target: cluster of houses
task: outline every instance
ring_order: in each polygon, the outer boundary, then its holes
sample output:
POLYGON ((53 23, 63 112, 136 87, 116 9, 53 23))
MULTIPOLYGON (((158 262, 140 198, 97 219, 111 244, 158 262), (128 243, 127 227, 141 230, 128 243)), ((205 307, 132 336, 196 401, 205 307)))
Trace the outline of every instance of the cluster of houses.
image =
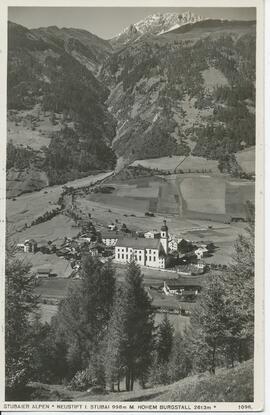
POLYGON ((206 265, 202 260, 204 256, 209 254, 214 247, 212 242, 204 242, 195 243, 185 239, 171 235, 167 225, 166 220, 164 220, 160 230, 149 230, 145 233, 139 232, 131 232, 123 223, 118 231, 118 224, 113 223, 107 226, 107 229, 97 231, 92 223, 88 224, 88 229, 85 233, 74 238, 66 238, 60 247, 57 247, 49 241, 46 245, 38 245, 34 239, 27 239, 23 243, 17 244, 17 248, 26 252, 34 253, 38 251, 45 253, 53 253, 70 261, 76 271, 76 276, 79 270, 76 267, 80 261, 83 254, 89 254, 105 262, 109 257, 117 263, 125 264, 133 260, 141 266, 149 267, 159 269, 174 268, 180 276, 197 275, 204 273, 206 265))
POLYGON ((203 257, 209 255, 214 249, 214 244, 211 242, 199 242, 195 243, 179 237, 173 236, 169 234, 168 227, 165 219, 162 224, 160 231, 154 230, 147 231, 142 237, 128 237, 120 238, 118 234, 114 235, 113 245, 115 248, 115 262, 126 263, 134 260, 140 265, 162 269, 170 267, 177 267, 178 274, 187 275, 198 275, 203 273, 206 269, 206 265, 203 261, 203 257))

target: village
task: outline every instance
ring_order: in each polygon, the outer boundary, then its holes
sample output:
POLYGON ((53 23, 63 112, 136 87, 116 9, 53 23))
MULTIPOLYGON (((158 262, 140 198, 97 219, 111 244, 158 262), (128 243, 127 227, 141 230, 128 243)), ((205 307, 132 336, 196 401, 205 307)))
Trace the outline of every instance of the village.
MULTIPOLYGON (((190 316, 198 298, 202 294, 204 284, 211 273, 226 269, 226 265, 212 263, 211 258, 215 255, 216 247, 214 242, 207 240, 190 240, 179 234, 174 234, 167 224, 167 218, 163 217, 160 229, 147 229, 140 231, 133 229, 123 221, 116 219, 107 225, 96 220, 94 213, 84 212, 76 206, 76 198, 73 192, 64 187, 64 191, 59 200, 61 208, 54 210, 54 215, 63 214, 72 218, 78 231, 74 237, 65 236, 62 241, 38 241, 31 237, 16 244, 16 249, 19 255, 26 255, 30 262, 36 257, 47 257, 49 266, 40 265, 32 270, 35 276, 37 291, 40 295, 40 301, 44 308, 53 307, 55 311, 59 301, 64 297, 69 281, 78 281, 82 278, 81 271, 81 263, 84 256, 89 255, 104 263, 110 260, 117 271, 116 274, 119 281, 123 280, 126 264, 133 261, 139 264, 144 275, 144 285, 153 306, 157 314, 167 313, 186 317, 190 316), (48 258, 57 258, 68 264, 63 273, 53 266, 54 261, 48 258), (59 290, 58 294, 50 295, 50 288, 56 286, 59 290), (45 287, 49 287, 48 292, 45 287)), ((145 217, 151 217, 152 212, 145 212, 145 217)), ((28 230, 29 237, 31 234, 31 225, 28 230)), ((112 213, 108 211, 108 216, 112 213)))

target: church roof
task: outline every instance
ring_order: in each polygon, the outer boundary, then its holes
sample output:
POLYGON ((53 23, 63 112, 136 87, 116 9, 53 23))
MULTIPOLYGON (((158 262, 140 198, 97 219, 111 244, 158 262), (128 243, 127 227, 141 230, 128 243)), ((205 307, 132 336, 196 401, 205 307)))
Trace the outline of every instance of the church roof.
POLYGON ((138 249, 158 249, 160 244, 160 240, 159 239, 149 238, 122 238, 117 241, 116 246, 117 247, 128 247, 138 249))

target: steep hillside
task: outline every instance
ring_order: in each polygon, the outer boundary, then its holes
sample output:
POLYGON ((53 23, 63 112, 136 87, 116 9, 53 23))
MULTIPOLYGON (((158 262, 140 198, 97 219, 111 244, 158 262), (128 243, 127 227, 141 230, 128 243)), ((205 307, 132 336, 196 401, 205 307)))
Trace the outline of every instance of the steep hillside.
POLYGON ((46 28, 31 29, 31 33, 53 46, 61 46, 66 52, 72 56, 88 69, 95 74, 98 74, 100 67, 104 61, 112 52, 112 47, 109 41, 104 40, 85 30, 70 28, 59 28, 55 26, 51 26, 46 28))
POLYGON ((182 27, 176 31, 191 31, 191 27, 200 27, 200 33, 204 32, 207 36, 195 36, 185 40, 182 33, 166 34, 155 36, 151 34, 145 34, 110 56, 104 64, 100 76, 110 87, 111 93, 108 99, 109 109, 117 120, 117 132, 113 145, 122 165, 136 159, 176 155, 186 155, 192 150, 194 155, 218 160, 225 152, 232 153, 255 144, 255 41, 256 37, 254 22, 236 23, 206 20, 182 27))
POLYGON ((202 376, 187 378, 174 384, 169 390, 153 399, 157 401, 172 402, 186 402, 190 401, 197 402, 253 402, 253 379, 254 375, 253 368, 253 361, 251 360, 241 364, 233 369, 220 369, 215 376, 207 374, 203 374, 202 376))
POLYGON ((46 173, 50 184, 61 183, 87 174, 95 170, 113 168, 116 159, 110 148, 111 142, 115 132, 115 121, 107 110, 105 104, 109 91, 88 69, 72 56, 73 52, 67 53, 67 42, 60 42, 58 37, 51 34, 49 41, 35 31, 31 31, 18 25, 9 22, 8 46, 8 139, 18 150, 8 153, 8 167, 23 170, 28 167, 30 176, 32 168, 37 168, 46 173), (26 167, 20 154, 27 148, 39 153, 32 154, 31 162, 26 167))
POLYGON ((85 401, 96 402, 101 401, 130 402, 142 401, 165 402, 253 402, 253 361, 247 361, 232 369, 218 369, 215 376, 205 373, 187 377, 173 384, 157 386, 153 388, 137 389, 131 392, 116 392, 99 395, 92 392, 77 392, 60 385, 50 385, 38 383, 32 383, 29 387, 29 391, 32 395, 26 400, 54 400, 85 401))

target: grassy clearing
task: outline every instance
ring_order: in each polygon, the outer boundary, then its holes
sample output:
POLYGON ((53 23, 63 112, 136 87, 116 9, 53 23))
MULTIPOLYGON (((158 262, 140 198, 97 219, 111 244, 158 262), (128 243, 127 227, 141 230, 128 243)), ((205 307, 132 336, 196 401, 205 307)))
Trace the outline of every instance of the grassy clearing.
MULTIPOLYGON (((58 185, 54 186, 48 187, 40 191, 37 191, 20 195, 14 199, 9 199, 6 201, 7 223, 9 233, 14 234, 23 227, 25 223, 29 224, 36 218, 43 215, 46 212, 52 210, 58 206, 57 202, 62 192, 63 185, 58 185)), ((89 185, 106 177, 111 174, 111 172, 88 176, 84 178, 72 181, 67 183, 66 186, 71 186, 75 188, 89 185)), ((31 237, 32 227, 27 233, 26 237, 31 237)), ((58 232, 65 235, 64 230, 59 227, 58 232)), ((19 235, 18 237, 21 239, 26 235, 19 235)), ((62 223, 61 227, 68 225, 64 223, 62 223)))
MULTIPOLYGON (((190 169, 192 173, 193 172, 201 171, 203 170, 212 171, 212 173, 219 173, 218 167, 218 162, 215 160, 208 160, 202 157, 199 157, 190 155, 186 157, 184 156, 177 156, 156 158, 140 160, 137 160, 132 163, 131 166, 136 166, 140 165, 144 167, 149 168, 163 170, 173 172, 177 169, 177 171, 183 170, 185 172, 189 172, 190 169)), ((194 146, 194 143, 191 144, 194 146)))
POLYGON ((226 86, 228 85, 228 81, 221 71, 213 67, 209 67, 209 68, 203 71, 202 70, 202 74, 204 81, 205 88, 209 90, 209 91, 213 91, 215 87, 222 86, 226 86))
POLYGON ((20 253, 16 256, 21 259, 26 263, 29 263, 31 266, 31 271, 35 273, 40 268, 50 268, 55 276, 63 278, 68 278, 72 271, 70 264, 70 262, 63 258, 58 257, 56 254, 42 254, 40 251, 34 254, 30 253, 20 253))
POLYGON ((237 161, 240 165, 243 170, 248 173, 255 173, 255 147, 250 147, 246 149, 237 153, 236 152, 236 157, 237 161))
MULTIPOLYGON (((190 321, 189 317, 185 317, 180 315, 174 314, 167 314, 169 320, 173 326, 176 334, 177 333, 183 334, 186 328, 188 328, 190 321)), ((163 313, 156 313, 155 316, 155 324, 157 325, 161 323, 163 319, 164 315, 163 313)))
POLYGON ((35 289, 35 293, 43 298, 58 300, 64 298, 67 294, 68 287, 70 284, 74 284, 77 282, 72 280, 60 278, 42 278, 44 279, 40 279, 40 283, 39 284, 35 289))
POLYGON ((59 122, 60 116, 59 114, 55 116, 55 123, 52 123, 49 112, 45 113, 41 110, 41 105, 37 104, 33 109, 27 110, 20 110, 15 114, 10 112, 8 113, 7 128, 7 136, 9 141, 12 140, 13 144, 17 146, 29 146, 35 150, 40 150, 42 146, 49 146, 51 139, 51 134, 56 131, 60 130, 61 126, 59 122))
POLYGON ((16 240, 22 242, 26 239, 32 238, 41 243, 46 243, 49 241, 51 241, 57 245, 58 245, 63 241, 64 237, 74 237, 79 233, 79 228, 74 226, 74 221, 68 217, 64 215, 58 215, 48 221, 38 224, 24 230, 16 234, 16 240))
POLYGON ((43 324, 47 323, 50 324, 52 317, 54 317, 56 315, 58 308, 58 306, 53 304, 40 304, 39 307, 41 318, 42 325, 43 324))
POLYGON ((183 161, 185 157, 183 156, 173 156, 171 157, 151 158, 150 159, 138 160, 134 161, 131 165, 132 166, 136 166, 140 165, 144 167, 155 169, 170 171, 174 171, 174 170, 178 165, 181 161, 183 161))

